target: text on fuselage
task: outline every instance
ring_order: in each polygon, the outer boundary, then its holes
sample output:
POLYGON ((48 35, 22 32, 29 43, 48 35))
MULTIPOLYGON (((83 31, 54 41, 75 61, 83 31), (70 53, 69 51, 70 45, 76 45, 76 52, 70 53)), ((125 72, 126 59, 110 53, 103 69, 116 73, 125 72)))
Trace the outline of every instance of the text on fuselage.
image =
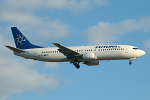
POLYGON ((94 48, 120 48, 120 46, 97 46, 94 48))

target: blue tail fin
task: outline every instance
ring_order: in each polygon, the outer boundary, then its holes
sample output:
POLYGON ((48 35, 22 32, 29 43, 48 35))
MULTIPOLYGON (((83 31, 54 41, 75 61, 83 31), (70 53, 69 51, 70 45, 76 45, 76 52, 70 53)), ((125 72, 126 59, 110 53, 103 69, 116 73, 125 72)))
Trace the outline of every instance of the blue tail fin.
POLYGON ((12 32, 16 46, 17 48, 22 49, 27 49, 38 48, 42 48, 44 47, 34 45, 30 43, 26 37, 16 28, 18 27, 11 27, 12 32))

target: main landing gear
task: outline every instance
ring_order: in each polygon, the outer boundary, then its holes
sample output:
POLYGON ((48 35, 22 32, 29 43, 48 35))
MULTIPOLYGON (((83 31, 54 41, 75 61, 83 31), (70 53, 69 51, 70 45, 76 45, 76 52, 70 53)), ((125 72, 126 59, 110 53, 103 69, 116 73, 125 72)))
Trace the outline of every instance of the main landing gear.
POLYGON ((73 64, 78 70, 80 67, 79 62, 78 61, 74 61, 76 62, 73 62, 73 64))

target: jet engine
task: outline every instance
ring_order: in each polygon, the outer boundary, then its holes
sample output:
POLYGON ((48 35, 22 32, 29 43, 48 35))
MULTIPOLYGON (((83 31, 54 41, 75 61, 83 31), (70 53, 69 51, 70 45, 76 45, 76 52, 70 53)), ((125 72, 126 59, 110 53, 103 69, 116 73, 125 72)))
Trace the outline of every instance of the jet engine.
POLYGON ((95 60, 97 61, 86 61, 83 63, 89 66, 98 65, 100 65, 100 60, 95 60))
POLYGON ((82 55, 82 59, 87 60, 93 60, 97 59, 97 55, 96 57, 95 53, 86 53, 82 55))

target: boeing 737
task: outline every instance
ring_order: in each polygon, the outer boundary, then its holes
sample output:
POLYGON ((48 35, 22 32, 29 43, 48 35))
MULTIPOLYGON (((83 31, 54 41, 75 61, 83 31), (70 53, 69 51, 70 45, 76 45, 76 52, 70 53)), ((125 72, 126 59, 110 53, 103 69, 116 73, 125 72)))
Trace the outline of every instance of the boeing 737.
POLYGON ((87 46, 80 46, 66 47, 58 43, 52 43, 57 47, 49 48, 45 48, 41 46, 34 45, 31 43, 29 41, 17 28, 18 27, 11 27, 12 32, 14 39, 16 47, 14 47, 6 45, 4 45, 15 53, 13 54, 27 59, 31 59, 40 61, 53 62, 69 62, 73 64, 78 70, 80 67, 79 63, 82 62, 83 62, 83 64, 90 66, 96 65, 100 65, 100 60, 118 60, 129 59, 129 64, 132 64, 132 60, 135 60, 139 57, 145 55, 145 52, 141 50, 136 47, 128 45, 105 45, 87 46))

